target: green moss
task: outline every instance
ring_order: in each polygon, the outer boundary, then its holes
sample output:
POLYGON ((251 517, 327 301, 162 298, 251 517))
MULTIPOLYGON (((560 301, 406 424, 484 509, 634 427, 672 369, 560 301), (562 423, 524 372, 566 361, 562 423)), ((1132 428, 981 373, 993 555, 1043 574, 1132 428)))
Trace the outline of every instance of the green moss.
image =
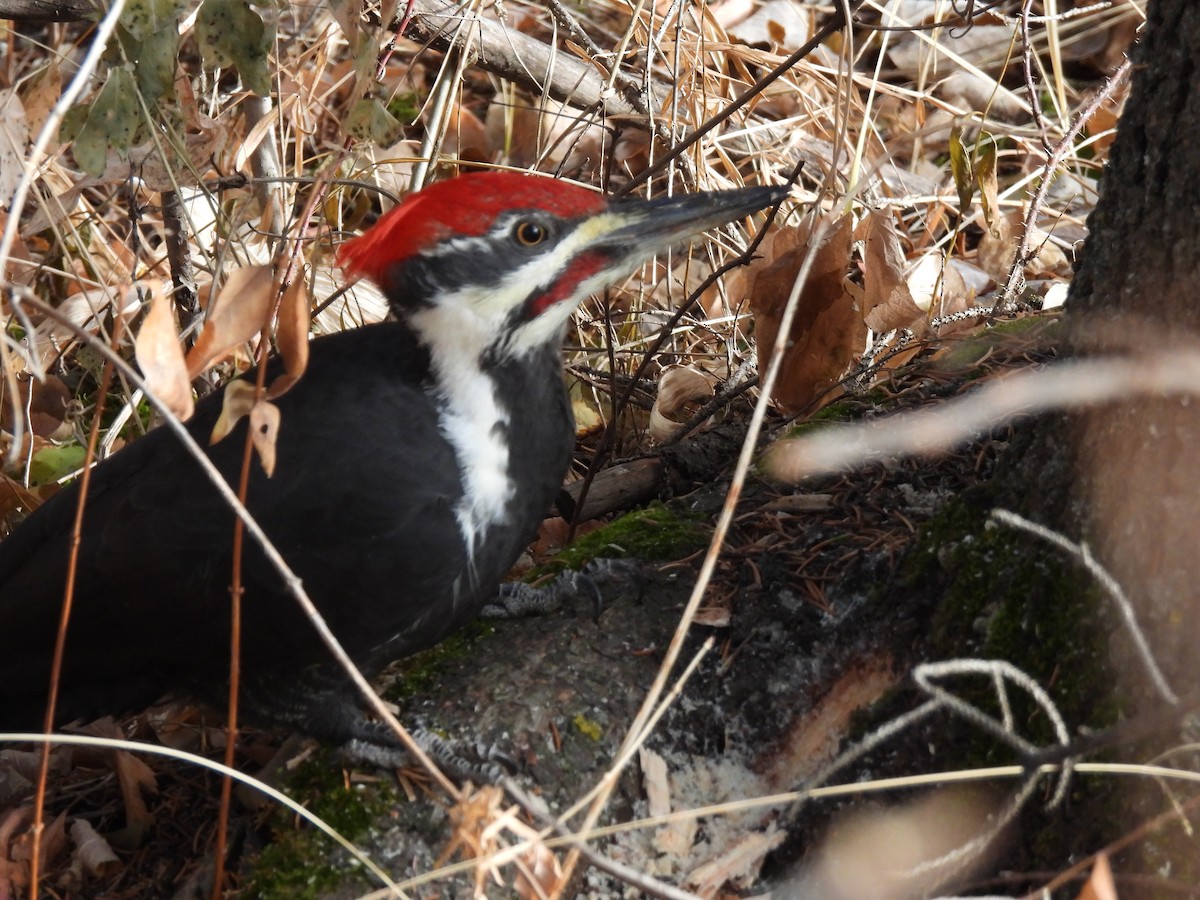
POLYGON ((997 321, 988 328, 979 330, 964 339, 948 342, 932 364, 939 371, 967 374, 972 379, 992 373, 988 370, 973 371, 979 365, 993 355, 996 347, 1008 343, 1033 344, 1048 347, 1059 346, 1063 341, 1061 317, 1051 315, 1038 315, 997 321))
POLYGON ((386 106, 387 112, 402 124, 410 124, 418 119, 420 111, 420 98, 412 91, 397 94, 388 100, 386 106))
POLYGON ((580 568, 588 561, 598 558, 634 558, 642 560, 663 560, 683 557, 707 545, 709 538, 709 528, 705 517, 686 513, 664 505, 656 504, 621 516, 603 528, 582 537, 559 554, 553 562, 540 568, 534 574, 535 578, 550 572, 580 568))
MULTIPOLYGON (((338 845, 329 837, 305 824, 297 825, 292 813, 281 809, 270 824, 273 840, 259 854, 244 890, 244 896, 272 900, 313 898, 352 879, 366 879, 350 863, 336 862, 338 845)), ((285 790, 346 838, 352 840, 360 836, 395 805, 396 794, 388 784, 346 785, 340 764, 327 751, 321 750, 290 775, 285 790)))
POLYGON ((594 741, 600 741, 603 736, 603 728, 599 723, 582 713, 578 713, 572 718, 572 723, 577 730, 586 737, 594 741))
MULTIPOLYGON (((816 431, 824 429, 833 423, 851 422, 860 419, 865 409, 870 407, 876 401, 872 396, 876 390, 860 396, 847 397, 822 408, 807 417, 804 421, 793 424, 781 437, 786 438, 795 438, 808 435, 816 431)), ((880 392, 878 399, 882 400, 883 396, 880 392)))
POLYGON ((401 660, 389 669, 389 680, 381 692, 386 700, 403 705, 404 701, 414 696, 432 691, 449 666, 469 656, 476 642, 494 633, 496 627, 484 619, 475 619, 427 650, 401 660))
MULTIPOLYGON (((910 589, 939 582, 941 601, 933 618, 930 659, 970 658, 1006 660, 1030 676, 1047 691, 1070 727, 1101 728, 1115 723, 1119 710, 1107 648, 1102 595, 1086 575, 1059 551, 1026 534, 988 522, 989 498, 984 490, 974 490, 950 503, 922 529, 914 552, 907 559, 900 578, 910 589)), ((1022 735, 1041 744, 1054 744, 1052 723, 1021 690, 1009 692, 1022 735)), ((975 730, 964 764, 992 764, 1010 759, 1010 752, 991 738, 975 730)), ((963 696, 998 716, 991 686, 970 684, 963 696)))

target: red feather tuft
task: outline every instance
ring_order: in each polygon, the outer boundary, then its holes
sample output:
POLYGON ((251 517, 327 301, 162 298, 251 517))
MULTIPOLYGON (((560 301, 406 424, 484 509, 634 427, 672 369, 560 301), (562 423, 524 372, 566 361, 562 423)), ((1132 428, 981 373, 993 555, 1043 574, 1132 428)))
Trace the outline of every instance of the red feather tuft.
POLYGON ((540 209, 567 219, 597 213, 604 208, 606 202, 600 194, 557 180, 504 171, 490 171, 468 174, 432 185, 407 197, 364 234, 343 244, 338 251, 339 262, 349 275, 369 277, 382 287, 387 288, 388 271, 396 264, 451 236, 478 236, 487 232, 500 214, 513 210, 540 209))

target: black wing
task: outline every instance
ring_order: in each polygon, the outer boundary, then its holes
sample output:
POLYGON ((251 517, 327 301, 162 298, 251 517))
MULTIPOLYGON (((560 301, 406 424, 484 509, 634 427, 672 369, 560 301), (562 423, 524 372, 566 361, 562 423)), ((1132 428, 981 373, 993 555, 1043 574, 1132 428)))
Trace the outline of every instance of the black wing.
MULTIPOLYGON (((452 626, 457 574, 464 570, 463 548, 453 510, 462 492, 452 451, 438 430, 436 412, 421 387, 426 362, 402 326, 388 323, 313 341, 308 373, 279 403, 282 412, 275 476, 268 480, 254 460, 247 505, 295 571, 353 657, 372 665, 372 650, 389 639, 404 650, 430 644, 452 626)), ((169 689, 222 682, 228 670, 229 598, 234 518, 203 472, 169 431, 158 428, 94 469, 82 538, 63 678, 63 718, 145 704, 169 689)), ((31 724, 20 711, 43 704, 78 491, 69 487, 38 510, 0 546, 0 723, 31 724)), ((296 669, 328 659, 318 638, 257 546, 247 537, 244 561, 243 666, 247 672, 296 669)), ((246 427, 244 423, 207 453, 230 484, 238 482, 246 427)), ((188 429, 204 447, 221 404, 219 395, 201 404, 188 429)))

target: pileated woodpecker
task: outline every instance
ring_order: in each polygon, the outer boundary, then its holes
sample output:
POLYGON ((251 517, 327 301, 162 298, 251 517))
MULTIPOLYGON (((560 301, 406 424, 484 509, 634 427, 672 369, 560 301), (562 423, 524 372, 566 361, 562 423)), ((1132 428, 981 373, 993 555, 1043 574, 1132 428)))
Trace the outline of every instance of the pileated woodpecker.
MULTIPOLYGON (((666 247, 782 200, 785 188, 764 187, 653 200, 614 200, 559 181, 510 173, 479 173, 448 180, 412 195, 341 252, 346 271, 373 279, 386 293, 394 320, 312 340, 306 375, 277 402, 281 412, 273 478, 252 467, 247 506, 296 573, 349 654, 369 676, 394 660, 429 646, 478 613, 533 536, 561 486, 573 444, 573 421, 561 371, 561 340, 576 305, 666 247)), ((97 466, 91 476, 59 697, 58 720, 143 707, 171 690, 216 699, 228 684, 232 515, 196 463, 167 429, 158 428, 97 466)), ((257 547, 247 541, 243 565, 242 707, 252 720, 289 726, 333 743, 378 742, 382 733, 363 718, 350 685, 257 547)), ((0 547, 0 730, 41 729, 78 492, 69 486, 38 509, 0 547)), ((206 452, 228 482, 238 483, 245 421, 206 452)), ((205 445, 220 410, 219 396, 201 402, 187 429, 205 445)))

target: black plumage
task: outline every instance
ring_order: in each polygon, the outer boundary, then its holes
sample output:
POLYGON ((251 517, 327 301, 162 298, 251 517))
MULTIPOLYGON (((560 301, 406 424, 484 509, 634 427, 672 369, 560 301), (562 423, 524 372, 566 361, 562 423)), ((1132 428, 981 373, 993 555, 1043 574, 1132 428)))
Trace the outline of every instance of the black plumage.
MULTIPOLYGON (((570 422, 555 351, 505 374, 524 401, 513 409, 512 429, 554 434, 554 440, 524 447, 513 470, 520 487, 506 532, 480 542, 473 561, 474 578, 463 579, 466 553, 453 511, 463 492, 453 450, 440 432, 434 397, 428 392, 428 357, 405 324, 388 322, 314 340, 308 371, 295 388, 278 400, 282 418, 274 479, 253 461, 247 506, 294 569, 350 655, 368 672, 432 643, 474 614, 531 538, 560 485, 570 449, 570 422)), ((61 720, 144 706, 170 689, 218 698, 229 668, 229 597, 233 515, 194 460, 168 430, 159 428, 124 449, 93 471, 79 557, 77 588, 66 650, 60 705, 61 720)), ((7 730, 40 728, 77 491, 70 486, 42 506, 0 546, 0 726, 7 730)), ((247 540, 244 559, 243 672, 252 718, 286 720, 297 706, 304 730, 340 743, 351 736, 340 713, 305 710, 287 697, 345 681, 332 671, 328 653, 256 543, 247 540)), ((245 421, 207 453, 228 482, 236 483, 242 462, 245 421)), ((187 428, 203 447, 220 410, 219 395, 202 402, 187 428)))

